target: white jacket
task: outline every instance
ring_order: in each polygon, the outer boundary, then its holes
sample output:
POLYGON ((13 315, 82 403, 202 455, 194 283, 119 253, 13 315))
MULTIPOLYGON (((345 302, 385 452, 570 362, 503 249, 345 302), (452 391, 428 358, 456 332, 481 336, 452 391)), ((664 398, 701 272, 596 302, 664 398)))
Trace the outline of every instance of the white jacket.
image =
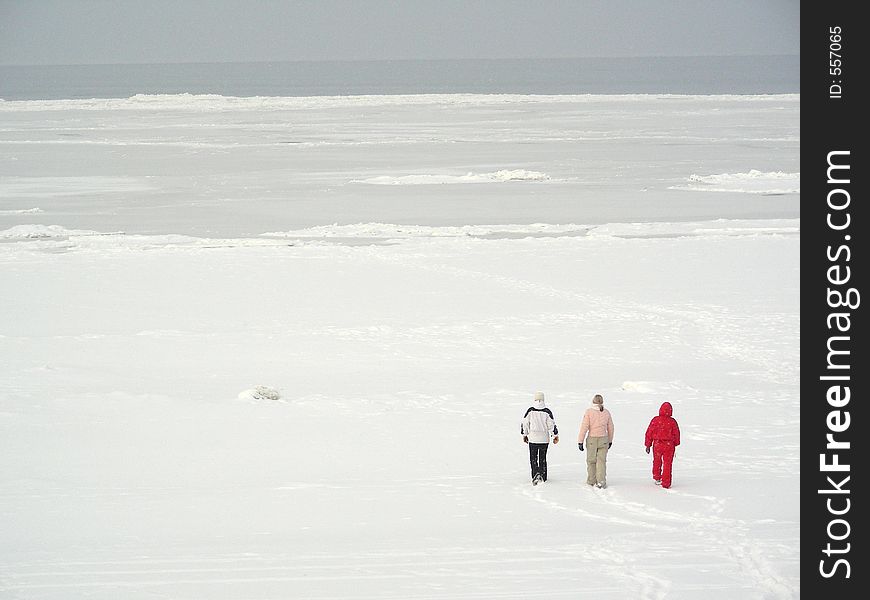
POLYGON ((530 443, 549 443, 551 437, 558 435, 558 429, 555 423, 551 410, 547 408, 543 400, 535 400, 533 405, 528 408, 524 416, 521 426, 521 434, 528 437, 530 443))

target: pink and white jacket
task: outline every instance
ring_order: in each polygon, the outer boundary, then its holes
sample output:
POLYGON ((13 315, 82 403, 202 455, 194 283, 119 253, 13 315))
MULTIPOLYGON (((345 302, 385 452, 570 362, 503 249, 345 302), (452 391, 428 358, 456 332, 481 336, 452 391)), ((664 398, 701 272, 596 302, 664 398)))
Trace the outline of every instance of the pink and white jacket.
POLYGON ((590 437, 607 437, 609 442, 613 442, 614 431, 614 427, 611 415, 607 409, 600 410, 599 405, 594 405, 585 411, 582 421, 578 437, 578 443, 584 443, 587 432, 590 437))

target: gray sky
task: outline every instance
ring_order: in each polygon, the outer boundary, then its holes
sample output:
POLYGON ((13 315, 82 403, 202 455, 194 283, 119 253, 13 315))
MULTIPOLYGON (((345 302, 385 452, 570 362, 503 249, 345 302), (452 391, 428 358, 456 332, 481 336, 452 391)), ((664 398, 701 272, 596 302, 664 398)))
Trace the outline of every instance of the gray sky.
POLYGON ((799 0, 268 0, 0 0, 0 64, 69 64, 379 59, 508 58, 786 54, 799 54, 799 0))

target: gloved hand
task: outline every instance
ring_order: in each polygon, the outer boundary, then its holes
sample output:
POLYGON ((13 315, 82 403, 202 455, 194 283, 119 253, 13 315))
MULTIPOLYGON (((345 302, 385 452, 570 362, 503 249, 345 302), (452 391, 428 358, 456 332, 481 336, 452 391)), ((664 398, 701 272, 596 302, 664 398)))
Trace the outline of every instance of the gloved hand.
POLYGON ((554 435, 553 442, 554 444, 558 444, 559 440, 559 436, 557 434, 555 437, 554 435))
POLYGON ((578 443, 578 447, 581 452, 584 451, 584 447, 583 443, 578 443))
POLYGON ((524 435, 523 438, 523 442, 525 443, 529 443, 528 436, 524 435))
POLYGON ((608 448, 609 450, 612 446, 612 442, 609 442, 608 444, 608 448))
POLYGON ((645 450, 648 455, 650 452, 650 446, 646 446, 645 450))

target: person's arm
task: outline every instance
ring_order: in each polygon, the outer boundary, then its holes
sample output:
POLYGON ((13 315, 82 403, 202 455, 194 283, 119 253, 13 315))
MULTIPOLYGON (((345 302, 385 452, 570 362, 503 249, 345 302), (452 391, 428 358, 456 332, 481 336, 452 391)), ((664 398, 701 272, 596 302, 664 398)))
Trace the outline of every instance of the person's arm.
POLYGON ((680 431, 679 426, 676 420, 674 419, 673 418, 674 430, 674 446, 676 446, 680 445, 680 431))
POLYGON ((528 434, 530 430, 529 416, 528 418, 529 411, 527 411, 524 416, 521 422, 520 431, 522 439, 525 443, 528 443, 528 434))
POLYGON ((645 440, 644 444, 648 449, 652 444, 653 440, 652 439, 654 425, 655 421, 655 416, 650 422, 646 431, 645 436, 645 440))
POLYGON ((589 416, 587 411, 584 415, 581 424, 578 436, 578 443, 583 443, 589 428, 589 416))

